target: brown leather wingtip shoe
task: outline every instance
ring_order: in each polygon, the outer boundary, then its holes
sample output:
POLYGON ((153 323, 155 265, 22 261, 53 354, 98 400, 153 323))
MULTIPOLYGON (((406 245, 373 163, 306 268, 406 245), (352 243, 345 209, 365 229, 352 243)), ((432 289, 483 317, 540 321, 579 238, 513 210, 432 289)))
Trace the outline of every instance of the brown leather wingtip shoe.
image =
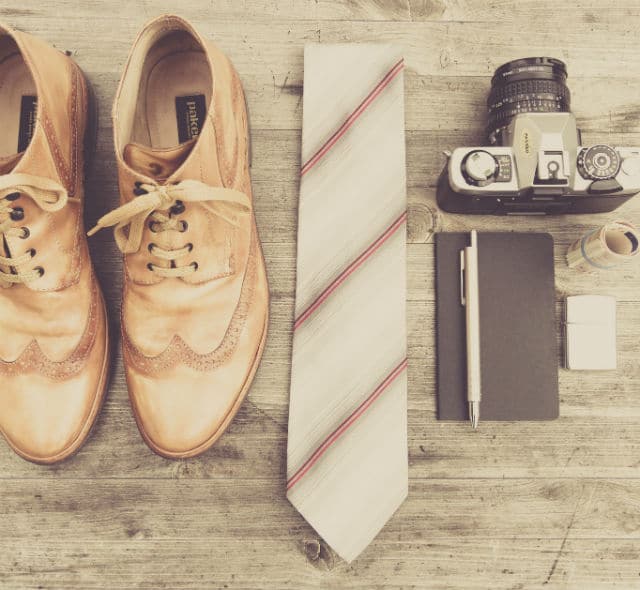
POLYGON ((209 448, 227 428, 248 392, 261 357, 267 331, 269 294, 264 262, 255 223, 248 160, 248 127, 242 85, 230 61, 213 45, 204 40, 190 24, 177 16, 163 16, 147 24, 135 42, 116 96, 113 117, 122 205, 99 221, 98 227, 115 225, 116 242, 124 254, 125 280, 122 308, 123 357, 132 406, 141 434, 153 452, 175 459, 196 456, 209 448))
POLYGON ((47 464, 61 461, 76 452, 86 439, 96 418, 104 396, 108 369, 107 325, 103 299, 92 268, 83 228, 82 213, 84 194, 85 137, 94 131, 90 115, 90 92, 82 73, 70 58, 35 37, 0 26, 0 263, 0 431, 14 451, 29 461, 47 464))

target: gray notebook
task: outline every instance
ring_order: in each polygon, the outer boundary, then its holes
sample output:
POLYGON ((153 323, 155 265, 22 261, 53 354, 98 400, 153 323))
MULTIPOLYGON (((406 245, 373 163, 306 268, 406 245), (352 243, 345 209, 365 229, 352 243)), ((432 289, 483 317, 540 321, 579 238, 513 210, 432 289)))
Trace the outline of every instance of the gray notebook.
MULTIPOLYGON (((559 409, 558 386, 558 360, 556 326, 553 239, 549 234, 519 233, 478 233, 482 394, 480 413, 481 422, 485 420, 550 420, 558 417, 559 409)), ((438 418, 442 420, 467 420, 465 308, 461 305, 460 286, 460 250, 469 244, 469 233, 441 233, 436 235, 437 340, 438 418)))

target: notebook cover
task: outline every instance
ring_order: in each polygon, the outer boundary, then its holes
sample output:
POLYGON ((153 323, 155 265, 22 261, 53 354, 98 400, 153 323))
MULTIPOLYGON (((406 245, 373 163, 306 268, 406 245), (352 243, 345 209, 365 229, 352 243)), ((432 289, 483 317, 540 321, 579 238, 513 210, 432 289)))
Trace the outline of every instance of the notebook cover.
MULTIPOLYGON (((558 376, 553 239, 549 234, 517 233, 478 233, 482 394, 479 420, 551 420, 557 418, 559 413, 558 376)), ((442 420, 469 420, 466 394, 466 355, 465 310, 461 303, 460 288, 460 250, 469 244, 470 233, 439 233, 436 237, 437 340, 438 418, 442 420)))

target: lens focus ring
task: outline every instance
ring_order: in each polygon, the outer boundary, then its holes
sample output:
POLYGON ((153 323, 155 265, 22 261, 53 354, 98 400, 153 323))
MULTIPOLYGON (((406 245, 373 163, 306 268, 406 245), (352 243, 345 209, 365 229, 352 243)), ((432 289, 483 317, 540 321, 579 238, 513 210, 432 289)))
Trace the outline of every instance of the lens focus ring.
POLYGON ((563 102, 568 106, 570 102, 570 93, 568 87, 553 80, 547 80, 534 79, 524 81, 511 83, 493 88, 486 103, 490 110, 499 109, 506 104, 516 103, 531 96, 563 102))

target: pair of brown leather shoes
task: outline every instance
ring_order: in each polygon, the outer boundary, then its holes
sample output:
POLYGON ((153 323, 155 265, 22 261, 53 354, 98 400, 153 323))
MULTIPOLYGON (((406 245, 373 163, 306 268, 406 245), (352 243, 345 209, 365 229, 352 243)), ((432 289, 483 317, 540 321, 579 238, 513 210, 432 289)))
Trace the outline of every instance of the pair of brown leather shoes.
MULTIPOLYGON (((248 157, 248 127, 242 85, 230 61, 182 18, 165 15, 149 23, 136 39, 117 92, 113 113, 114 135, 121 197, 120 206, 100 219, 96 228, 114 225, 117 244, 124 254, 125 275, 121 317, 123 357, 132 406, 141 433, 152 450, 168 458, 192 457, 208 449, 226 429, 245 397, 260 360, 266 336, 268 315, 268 289, 265 268, 254 219, 248 157)), ((85 149, 96 126, 89 89, 82 72, 70 58, 32 36, 0 26, 0 308, 0 430, 12 448, 27 460, 50 464, 71 456, 85 442, 105 395, 109 362, 106 312, 101 291, 92 268, 83 227, 85 149)))

